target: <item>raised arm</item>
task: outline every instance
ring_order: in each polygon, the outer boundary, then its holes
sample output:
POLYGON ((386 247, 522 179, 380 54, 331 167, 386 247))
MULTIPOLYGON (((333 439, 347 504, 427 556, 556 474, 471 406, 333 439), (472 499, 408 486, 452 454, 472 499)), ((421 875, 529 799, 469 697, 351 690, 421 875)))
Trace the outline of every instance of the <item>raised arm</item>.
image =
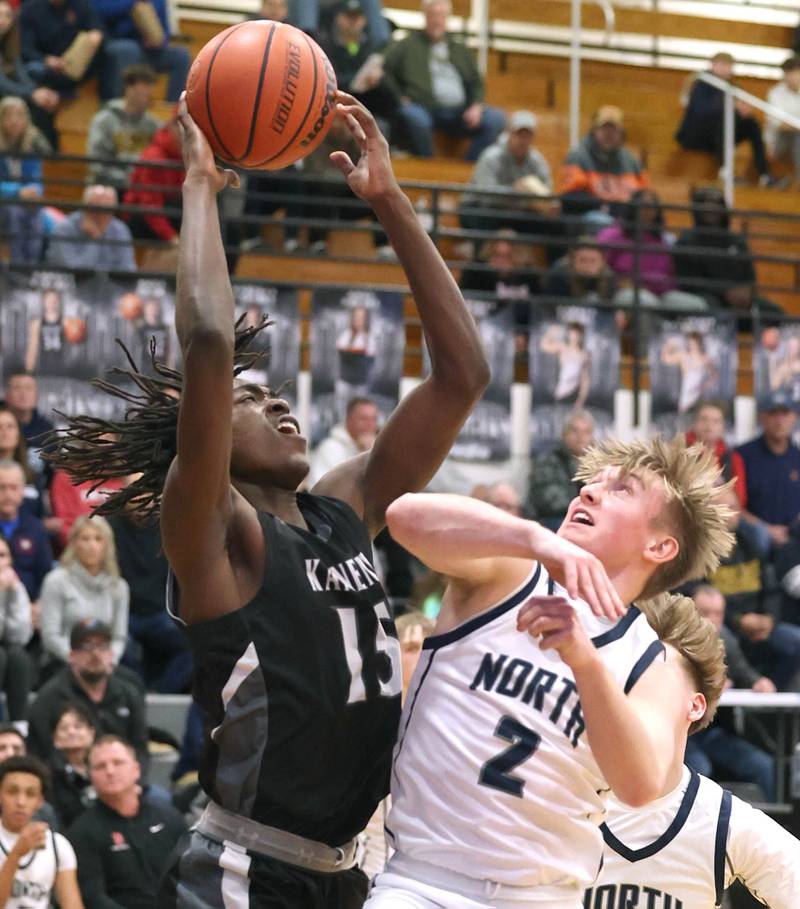
POLYGON ((183 220, 180 238, 176 302, 176 329, 183 357, 183 384, 177 428, 177 454, 166 481, 162 504, 162 533, 167 556, 180 581, 203 565, 207 568, 225 551, 226 533, 231 514, 229 469, 232 435, 234 328, 234 302, 221 239, 216 196, 234 175, 217 170, 208 141, 188 115, 182 99, 180 119, 182 128, 186 177, 183 187, 183 220))
POLYGON ((373 207, 403 266, 418 309, 431 356, 432 374, 402 401, 384 427, 371 451, 331 472, 314 489, 344 498, 362 515, 374 535, 384 526, 386 507, 403 493, 424 488, 448 453, 460 429, 487 384, 489 372, 475 323, 451 274, 418 219, 407 197, 402 193, 392 171, 387 144, 370 113, 350 96, 339 92, 340 107, 362 152, 356 165, 344 152, 336 152, 331 158, 345 176, 352 190, 373 207))
POLYGON ((433 570, 469 584, 486 584, 507 568, 509 560, 522 559, 542 562, 553 577, 567 589, 571 596, 583 598, 596 614, 616 618, 624 612, 623 604, 598 559, 535 522, 518 518, 479 500, 460 496, 435 494, 403 495, 387 509, 387 522, 392 536, 433 570))

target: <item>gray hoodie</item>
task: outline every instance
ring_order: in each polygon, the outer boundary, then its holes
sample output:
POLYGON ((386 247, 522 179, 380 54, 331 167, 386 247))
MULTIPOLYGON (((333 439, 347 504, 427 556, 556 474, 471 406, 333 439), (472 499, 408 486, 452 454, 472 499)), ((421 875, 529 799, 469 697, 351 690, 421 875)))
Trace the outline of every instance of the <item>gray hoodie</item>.
POLYGON ((15 586, 7 590, 0 591, 0 644, 5 645, 17 645, 24 646, 30 640, 32 633, 31 606, 27 592, 22 582, 18 581, 15 586))
MULTIPOLYGON (((116 99, 109 102, 94 115, 90 124, 87 146, 87 156, 130 162, 135 162, 162 123, 148 112, 138 116, 132 116, 125 112, 123 99, 116 99)), ((90 164, 90 182, 120 187, 127 186, 131 167, 117 164, 90 164)))
POLYGON ((97 575, 90 575, 79 562, 74 562, 69 565, 56 567, 45 577, 40 595, 42 641, 45 652, 62 661, 67 661, 70 651, 70 634, 74 625, 85 619, 96 619, 108 625, 112 633, 112 649, 115 665, 126 648, 128 631, 129 591, 127 583, 121 578, 102 572, 97 575))

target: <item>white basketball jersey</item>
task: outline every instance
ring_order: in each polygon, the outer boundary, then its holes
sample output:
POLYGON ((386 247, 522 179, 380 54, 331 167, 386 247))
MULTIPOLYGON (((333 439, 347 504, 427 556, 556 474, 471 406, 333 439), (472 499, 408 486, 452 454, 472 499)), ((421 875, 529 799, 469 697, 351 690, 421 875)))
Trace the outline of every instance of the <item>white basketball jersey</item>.
POLYGON ((596 883, 585 892, 584 909, 713 909, 720 906, 724 890, 737 878, 770 909, 796 909, 800 895, 800 843, 771 818, 727 792, 715 783, 685 768, 681 785, 670 794, 636 810, 610 796, 608 804, 608 818, 602 828, 605 844, 603 867, 596 883))
MULTIPOLYGON (((427 638, 405 702, 392 774, 392 807, 387 824, 388 841, 400 853, 465 875, 514 886, 583 888, 595 879, 603 852, 599 825, 604 817, 604 794, 608 788, 589 749, 574 676, 555 651, 542 651, 534 638, 516 628, 517 611, 532 595, 567 594, 550 580, 544 567, 536 565, 525 583, 508 598, 449 632, 427 638)), ((581 600, 572 603, 614 677, 627 692, 664 649, 642 614, 633 606, 618 623, 595 617, 581 600)))

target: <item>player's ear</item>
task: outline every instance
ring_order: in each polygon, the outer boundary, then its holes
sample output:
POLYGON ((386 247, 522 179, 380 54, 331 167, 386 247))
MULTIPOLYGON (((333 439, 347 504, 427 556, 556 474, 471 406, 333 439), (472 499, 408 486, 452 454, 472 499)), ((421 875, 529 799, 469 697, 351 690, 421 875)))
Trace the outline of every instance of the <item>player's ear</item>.
POLYGON ((707 709, 707 702, 704 695, 700 692, 695 692, 692 696, 689 706, 689 710, 687 718, 690 725, 700 720, 705 716, 707 709))
POLYGON ((646 560, 659 565, 670 561, 677 557, 680 548, 678 542, 673 536, 668 535, 650 538, 647 542, 644 554, 646 560))

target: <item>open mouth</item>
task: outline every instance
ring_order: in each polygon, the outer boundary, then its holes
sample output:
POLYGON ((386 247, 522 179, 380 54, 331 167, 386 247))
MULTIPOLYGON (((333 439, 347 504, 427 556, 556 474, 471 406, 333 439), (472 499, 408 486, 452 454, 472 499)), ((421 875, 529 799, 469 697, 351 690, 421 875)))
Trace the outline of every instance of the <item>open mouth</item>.
POLYGON ((277 430, 283 434, 300 436, 300 428, 298 420, 292 416, 287 415, 280 418, 277 424, 277 430))
POLYGON ((586 510, 578 508, 573 514, 571 520, 572 523, 578 523, 587 526, 594 526, 594 522, 586 510))

